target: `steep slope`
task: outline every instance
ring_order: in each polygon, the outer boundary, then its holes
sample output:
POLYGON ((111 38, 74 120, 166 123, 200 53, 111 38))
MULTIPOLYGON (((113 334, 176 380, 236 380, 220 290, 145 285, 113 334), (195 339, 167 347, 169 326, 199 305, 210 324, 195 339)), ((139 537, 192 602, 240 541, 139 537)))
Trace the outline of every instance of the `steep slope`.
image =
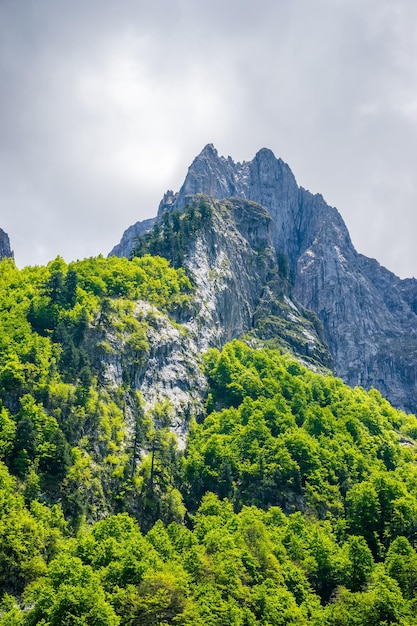
MULTIPOLYGON (((209 383, 202 370, 201 353, 209 346, 220 346, 252 327, 252 317, 267 325, 270 307, 282 306, 280 333, 276 333, 275 345, 285 341, 309 362, 321 368, 327 355, 316 332, 314 320, 304 318, 302 309, 285 296, 285 281, 279 280, 271 239, 271 219, 265 209, 244 201, 205 204, 199 196, 193 211, 196 223, 204 206, 211 217, 191 234, 189 264, 194 286, 182 268, 175 269, 160 257, 88 259, 68 265, 59 257, 44 267, 27 267, 20 271, 10 259, 1 260, 0 285, 0 462, 3 458, 22 481, 32 476, 34 492, 50 502, 60 498, 65 514, 75 519, 82 514, 94 520, 122 507, 148 524, 157 518, 149 500, 155 501, 161 479, 140 459, 148 453, 176 456, 178 443, 183 448, 191 419, 204 416, 209 383), (246 210, 255 215, 249 231, 244 229, 246 210), (254 250, 250 242, 256 242, 259 250, 254 250)), ((163 483, 168 507, 172 484, 163 483)), ((161 233, 161 244, 168 233, 167 219, 161 233)), ((184 211, 179 223, 186 225, 188 213, 184 211)))
POLYGON ((194 337, 197 347, 201 352, 212 346, 220 347, 229 340, 247 334, 248 338, 267 340, 317 367, 328 367, 331 361, 330 356, 322 341, 323 330, 318 319, 293 299, 291 295, 291 286, 285 275, 285 268, 279 266, 273 243, 273 222, 265 208, 253 202, 238 198, 230 198, 221 202, 204 195, 198 194, 194 196, 187 196, 187 202, 182 211, 165 211, 153 230, 138 238, 133 253, 139 255, 148 252, 165 256, 175 265, 180 264, 186 268, 196 287, 193 316, 185 325, 194 337))
POLYGON ((10 246, 10 241, 8 236, 0 227, 0 260, 5 257, 12 257, 13 253, 10 246))
POLYGON ((200 366, 201 360, 192 337, 175 319, 189 310, 193 289, 183 270, 171 269, 166 260, 148 257, 134 260, 99 257, 66 265, 60 257, 43 267, 25 267, 20 271, 10 259, 1 260, 0 277, 0 462, 5 461, 19 480, 31 482, 31 496, 50 503, 60 501, 65 514, 75 520, 79 514, 95 520, 122 506, 145 520, 154 515, 147 505, 149 483, 137 467, 149 448, 167 451, 175 457, 177 444, 173 432, 182 440, 190 418, 203 412, 207 383, 200 366))
POLYGON ((220 157, 212 145, 207 145, 190 167, 183 185, 178 193, 167 192, 160 205, 158 215, 162 216, 165 210, 183 209, 192 194, 204 193, 218 199, 237 196, 264 206, 272 218, 272 241, 277 252, 287 259, 293 286, 293 296, 306 308, 315 312, 323 323, 326 341, 334 362, 334 372, 351 385, 375 386, 396 406, 409 411, 417 411, 417 325, 416 304, 417 282, 413 279, 403 281, 371 259, 366 258, 355 250, 342 218, 335 208, 328 206, 321 195, 314 195, 298 186, 291 169, 268 149, 261 149, 251 162, 236 163, 230 158, 220 157))

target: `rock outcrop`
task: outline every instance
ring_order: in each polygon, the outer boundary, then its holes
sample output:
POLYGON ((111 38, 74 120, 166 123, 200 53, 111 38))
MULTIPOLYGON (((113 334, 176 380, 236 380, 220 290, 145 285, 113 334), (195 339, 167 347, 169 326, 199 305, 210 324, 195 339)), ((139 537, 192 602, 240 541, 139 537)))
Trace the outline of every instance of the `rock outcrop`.
POLYGON ((126 229, 122 236, 120 243, 115 245, 108 256, 129 257, 136 238, 151 229, 157 218, 150 218, 145 220, 136 222, 136 223, 126 229))
POLYGON ((4 258, 5 257, 13 257, 13 253, 10 246, 10 241, 8 236, 0 227, 0 259, 4 258))
MULTIPOLYGON (((360 254, 355 250, 344 222, 337 210, 326 203, 321 195, 314 195, 298 185, 288 165, 267 149, 260 150, 251 162, 236 163, 230 158, 220 157, 212 145, 208 145, 193 162, 179 192, 165 194, 157 214, 160 218, 166 210, 183 209, 195 193, 204 193, 215 199, 237 197, 264 207, 272 219, 271 230, 272 243, 277 254, 288 267, 288 275, 292 283, 291 299, 317 315, 323 324, 325 342, 333 358, 334 372, 350 385, 374 386, 397 407, 413 412, 417 410, 417 284, 414 279, 402 280, 384 268, 379 263, 360 254)), ((251 229, 252 213, 247 211, 242 221, 246 229, 251 229)), ((134 243, 125 241, 125 250, 132 249, 134 243)))
MULTIPOLYGON (((145 302, 137 302, 132 316, 146 329, 147 350, 138 352, 132 348, 128 329, 121 332, 117 311, 107 313, 107 325, 93 324, 88 348, 91 360, 107 388, 118 388, 127 382, 130 389, 141 393, 145 411, 151 412, 156 403, 168 400, 173 410, 173 428, 183 446, 190 416, 198 417, 203 414, 208 385, 201 368, 201 355, 210 347, 222 347, 227 341, 244 335, 251 343, 262 342, 292 353, 308 366, 324 371, 332 360, 321 338, 323 330, 318 319, 291 298, 291 287, 279 267, 272 239, 273 225, 271 217, 264 207, 244 199, 231 198, 220 201, 198 194, 190 197, 186 209, 178 223, 187 223, 190 215, 197 215, 198 227, 191 231, 184 245, 183 264, 192 280, 194 291, 191 304, 167 315, 145 302), (201 209, 203 203, 206 217, 202 220, 201 209)), ((163 252, 169 226, 163 219, 154 230, 154 253, 163 252), (160 241, 161 251, 156 247, 160 241)), ((130 395, 127 404, 127 417, 131 401, 133 415, 136 409, 130 395)))
MULTIPOLYGON (((273 243, 273 222, 264 207, 253 202, 238 198, 229 198, 222 201, 211 200, 212 214, 210 222, 188 243, 184 263, 196 284, 196 312, 190 326, 194 328, 195 341, 201 351, 213 346, 220 347, 232 339, 246 335, 285 349, 307 363, 316 367, 328 367, 331 363, 331 358, 321 339, 322 328, 318 318, 307 311, 291 297, 291 286, 279 267, 273 243)), ((200 201, 201 196, 192 196, 188 206, 200 201)))

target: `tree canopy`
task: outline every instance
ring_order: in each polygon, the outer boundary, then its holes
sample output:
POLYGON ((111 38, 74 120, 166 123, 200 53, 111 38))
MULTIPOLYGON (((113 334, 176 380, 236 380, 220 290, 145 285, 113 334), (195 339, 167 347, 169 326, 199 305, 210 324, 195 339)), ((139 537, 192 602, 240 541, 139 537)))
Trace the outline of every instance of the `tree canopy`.
MULTIPOLYGON (((126 377, 117 387, 107 385, 101 368, 104 354, 111 350, 107 337, 122 337, 132 356, 132 366, 140 369, 148 358, 151 322, 138 313, 137 302, 143 301, 175 322, 176 312, 192 302, 193 286, 183 270, 172 268, 166 259, 146 255, 132 260, 100 257, 67 264, 59 257, 46 266, 17 269, 10 258, 0 262, 0 625, 117 624, 261 625, 352 626, 390 624, 417 625, 417 513, 416 418, 395 410, 376 390, 352 389, 333 376, 315 373, 276 349, 256 348, 237 340, 205 354, 201 364, 208 381, 206 412, 199 421, 191 420, 186 446, 180 450, 172 429, 173 409, 165 400, 155 403, 152 411, 146 411, 141 396, 126 377)), ((172 232, 181 232, 174 215, 170 217, 172 232)))

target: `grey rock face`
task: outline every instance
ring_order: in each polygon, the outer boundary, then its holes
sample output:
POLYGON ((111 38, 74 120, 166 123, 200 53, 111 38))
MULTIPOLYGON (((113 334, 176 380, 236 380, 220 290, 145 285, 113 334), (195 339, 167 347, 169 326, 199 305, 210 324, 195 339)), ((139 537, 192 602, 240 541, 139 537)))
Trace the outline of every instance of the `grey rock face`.
MULTIPOLYGON (((273 245, 277 253, 286 259, 293 284, 292 297, 318 316, 324 326, 324 338, 333 359, 335 373, 351 385, 374 386, 397 407, 412 412, 417 411, 417 282, 413 279, 401 280, 376 262, 357 253, 342 218, 336 209, 327 205, 322 196, 312 194, 298 185, 289 167, 269 150, 261 149, 251 162, 236 163, 230 158, 220 157, 212 145, 208 145, 194 161, 179 192, 167 194, 159 206, 159 216, 165 211, 184 207, 192 194, 203 193, 217 199, 236 197, 254 202, 264 207, 272 218, 271 235, 273 245)), ((241 228, 250 232, 252 219, 250 212, 240 221, 241 228)))
POLYGON ((4 258, 5 257, 13 257, 13 253, 10 246, 10 243, 8 235, 0 228, 0 259, 4 258))
MULTIPOLYGON (((297 185, 290 168, 268 150, 261 150, 246 167, 248 174, 242 179, 243 194, 235 179, 241 175, 242 165, 238 164, 235 169, 234 188, 245 197, 264 205, 273 219, 273 238, 276 249, 287 255, 294 279, 294 295, 296 299, 319 316, 325 329, 325 339, 333 358, 335 373, 351 385, 374 386, 396 406, 414 412, 417 408, 417 280, 402 281, 375 261, 358 254, 353 246, 345 224, 337 210, 327 205, 321 195, 313 195, 297 185)), ((230 160, 223 160, 211 151, 210 156, 210 172, 214 171, 213 159, 224 166, 223 179, 233 179, 230 160)), ((202 167, 209 154, 203 151, 203 157, 198 164, 199 180, 203 181, 202 167)), ((195 180, 190 171, 188 177, 195 180)))
POLYGON ((193 162, 189 169, 183 185, 177 194, 169 192, 164 197, 159 206, 158 215, 162 214, 166 209, 183 208, 189 197, 199 193, 202 193, 216 199, 236 196, 246 198, 246 189, 245 180, 248 174, 248 163, 234 163, 231 158, 220 157, 212 144, 208 144, 193 162))
MULTIPOLYGON (((117 310, 108 313, 106 325, 102 326, 98 321, 92 326, 87 347, 92 362, 101 373, 103 383, 108 388, 118 388, 128 380, 130 391, 141 393, 145 411, 151 412, 157 402, 168 400, 173 412, 173 429, 179 438, 180 444, 184 444, 189 418, 193 416, 198 417, 204 413, 204 403, 208 385, 201 368, 201 355, 208 347, 222 347, 227 341, 246 334, 250 342, 264 341, 291 352, 311 366, 324 369, 330 358, 320 339, 318 320, 313 320, 300 305, 291 300, 287 281, 279 276, 275 252, 272 241, 272 220, 265 208, 252 202, 236 198, 218 201, 205 197, 204 201, 210 205, 210 216, 197 232, 191 235, 186 245, 184 264, 192 278, 195 288, 194 301, 188 310, 166 315, 145 302, 137 302, 132 314, 146 329, 147 349, 139 353, 129 345, 130 329, 121 330, 117 310)), ((190 197, 190 205, 200 206, 202 195, 190 197)), ((134 411, 135 394, 128 394, 127 406, 132 405, 134 411)))
MULTIPOLYGON (((263 206, 241 198, 229 198, 219 201, 200 194, 187 197, 187 208, 197 210, 202 201, 210 206, 210 216, 198 231, 189 237, 185 245, 184 264, 192 278, 196 288, 194 306, 191 320, 177 319, 187 328, 200 352, 210 347, 220 347, 232 339, 245 335, 254 340, 261 340, 292 353, 309 364, 322 368, 330 364, 331 358, 320 337, 321 325, 318 319, 314 318, 299 304, 292 300, 289 282, 281 275, 273 242, 273 223, 271 217, 263 206)), ((160 240, 163 247, 165 238, 162 232, 160 240)), ((163 220, 158 227, 163 230, 163 220)))
POLYGON ((219 347, 226 342, 241 335, 252 327, 252 319, 270 270, 274 262, 274 252, 272 246, 272 224, 271 219, 264 207, 242 200, 229 199, 221 203, 214 201, 212 222, 201 231, 194 240, 190 241, 185 259, 185 265, 190 272, 197 287, 197 299, 196 330, 202 351, 212 345, 219 347), (263 254, 255 251, 256 245, 263 254))
POLYGON ((134 246, 135 241, 137 237, 150 230, 153 226, 157 218, 151 218, 146 220, 136 222, 135 224, 126 229, 122 236, 121 242, 114 247, 109 254, 109 256, 125 257, 129 257, 134 246))
POLYGON ((186 325, 181 327, 168 316, 146 302, 138 301, 132 314, 146 329, 147 350, 139 352, 130 345, 129 340, 130 334, 128 330, 120 331, 120 321, 117 310, 109 314, 105 325, 101 326, 96 323, 90 330, 86 345, 91 361, 100 373, 102 383, 107 389, 118 388, 129 380, 129 391, 127 395, 127 414, 128 422, 134 422, 131 413, 138 412, 136 392, 140 392, 143 402, 143 410, 151 412, 157 402, 168 401, 172 409, 172 428, 177 435, 181 445, 185 445, 185 437, 190 416, 198 417, 203 413, 207 383, 200 366, 201 356, 192 333, 186 325), (106 349, 99 348, 105 344, 106 349))

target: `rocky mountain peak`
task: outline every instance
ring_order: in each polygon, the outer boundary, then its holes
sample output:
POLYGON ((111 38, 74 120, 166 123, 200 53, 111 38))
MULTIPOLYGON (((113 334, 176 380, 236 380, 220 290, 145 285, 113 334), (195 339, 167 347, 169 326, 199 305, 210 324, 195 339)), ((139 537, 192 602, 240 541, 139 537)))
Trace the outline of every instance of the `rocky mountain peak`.
POLYGON ((215 199, 237 196, 246 197, 245 191, 243 183, 242 170, 243 165, 234 163, 232 159, 219 156, 217 151, 212 144, 207 144, 202 151, 194 160, 189 169, 184 182, 179 192, 173 201, 168 204, 164 202, 160 204, 159 213, 162 213, 165 209, 182 208, 187 203, 187 198, 198 193, 203 193, 215 199))
POLYGON ((4 258, 5 257, 13 257, 13 253, 10 246, 10 241, 8 236, 6 232, 0 228, 0 259, 4 258))
MULTIPOLYGON (((396 406, 412 412, 417 411, 417 280, 402 281, 377 263, 357 253, 352 243, 346 226, 337 209, 328 205, 321 194, 313 194, 299 186, 289 166, 269 149, 263 147, 250 162, 234 162, 232 158, 220 157, 213 144, 208 144, 190 165, 182 187, 177 193, 167 192, 159 206, 158 219, 167 210, 183 210, 196 194, 205 194, 215 200, 239 198, 263 207, 271 217, 271 243, 278 258, 287 269, 292 285, 292 296, 301 306, 317 315, 324 327, 324 339, 333 359, 335 373, 352 386, 359 384, 368 389, 374 385, 396 406)), ((248 207, 243 218, 239 218, 239 230, 250 233, 255 209, 248 207)), ((134 246, 134 240, 125 237, 123 254, 134 246)), ((240 280, 235 276, 235 286, 240 280)))
POLYGON ((201 158, 205 157, 210 158, 219 158, 218 152, 214 145, 211 143, 209 143, 205 145, 205 146, 198 157, 196 158, 201 158))
MULTIPOLYGON (((298 191, 297 183, 294 174, 288 165, 280 158, 276 158, 273 152, 263 147, 255 156, 253 160, 250 164, 250 176, 249 187, 258 187, 257 191, 265 194, 267 188, 273 189, 275 193, 279 190, 281 193, 285 193, 289 195, 298 191)), ((251 193, 255 193, 254 189, 251 193)))

